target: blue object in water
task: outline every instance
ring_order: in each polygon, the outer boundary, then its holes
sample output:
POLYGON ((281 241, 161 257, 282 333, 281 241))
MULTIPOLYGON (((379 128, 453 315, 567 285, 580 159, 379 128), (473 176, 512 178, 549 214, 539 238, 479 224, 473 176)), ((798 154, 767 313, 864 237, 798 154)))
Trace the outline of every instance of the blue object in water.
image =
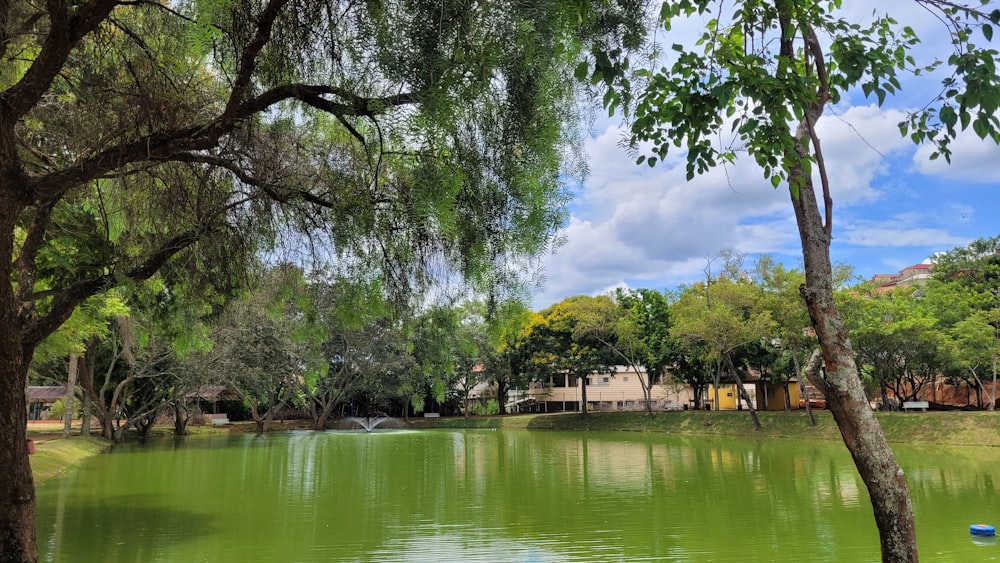
POLYGON ((970 534, 977 536, 996 536, 996 531, 994 526, 983 524, 974 524, 969 527, 970 534))

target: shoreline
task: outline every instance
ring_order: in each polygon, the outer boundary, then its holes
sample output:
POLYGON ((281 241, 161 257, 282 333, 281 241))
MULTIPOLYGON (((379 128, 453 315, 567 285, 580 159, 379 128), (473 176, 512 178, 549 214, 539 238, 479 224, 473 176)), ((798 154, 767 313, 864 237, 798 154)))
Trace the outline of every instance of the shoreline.
MULTIPOLYGON (((684 435, 729 436, 759 438, 823 440, 841 441, 842 437, 831 413, 825 410, 814 411, 817 426, 810 426, 805 411, 758 411, 762 429, 755 432, 748 411, 696 411, 656 412, 652 420, 643 412, 594 412, 584 415, 575 412, 510 415, 502 416, 411 419, 410 426, 414 428, 471 428, 627 432, 657 432, 684 435)), ((984 412, 941 411, 937 412, 894 412, 876 413, 888 443, 926 445, 989 447, 1000 447, 1000 412, 984 412)))
MULTIPOLYGON (((758 412, 763 429, 755 432, 747 411, 696 411, 656 412, 652 420, 644 412, 547 413, 486 416, 396 419, 399 426, 415 429, 480 428, 495 429, 662 433, 681 435, 728 436, 733 437, 838 441, 842 439, 830 411, 813 411, 818 425, 810 427, 805 411, 785 411, 758 412)), ((1000 412, 951 412, 887 412, 876 414, 889 443, 967 447, 1000 447, 1000 412)), ((37 423, 33 421, 28 424, 28 438, 35 441, 36 453, 29 457, 36 485, 40 485, 74 467, 86 459, 107 451, 114 444, 98 436, 79 437, 79 423, 74 425, 74 435, 67 439, 61 433, 62 423, 55 421, 37 423)), ((193 436, 253 431, 253 422, 242 422, 226 426, 189 427, 193 436)), ((290 421, 276 425, 272 432, 308 429, 309 424, 290 421)), ((170 429, 164 427, 155 432, 154 439, 172 436, 170 429)), ((331 421, 335 428, 340 421, 331 421)))

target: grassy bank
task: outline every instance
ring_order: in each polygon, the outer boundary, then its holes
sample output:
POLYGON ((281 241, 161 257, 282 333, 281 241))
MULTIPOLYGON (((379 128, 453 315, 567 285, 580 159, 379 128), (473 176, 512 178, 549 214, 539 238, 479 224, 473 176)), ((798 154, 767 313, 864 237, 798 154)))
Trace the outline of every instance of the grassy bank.
MULTIPOLYGON (((514 415, 501 417, 459 417, 435 419, 411 419, 411 425, 418 428, 495 428, 548 430, 661 432, 688 435, 714 435, 833 440, 841 440, 836 424, 828 411, 816 411, 817 426, 811 427, 804 411, 790 412, 758 412, 763 427, 760 432, 755 431, 748 413, 731 411, 718 412, 682 411, 656 413, 652 421, 642 412, 606 412, 590 413, 585 416, 575 413, 514 415)), ((893 412, 877 414, 889 442, 897 443, 959 445, 1000 446, 1000 413, 974 412, 946 412, 908 413, 893 412)))
POLYGON ((59 475, 64 471, 78 464, 83 460, 91 456, 96 455, 107 449, 110 445, 109 441, 95 437, 74 437, 69 439, 40 437, 35 439, 35 453, 29 457, 36 485, 41 484, 50 479, 59 475))
MULTIPOLYGON (((98 436, 85 437, 79 436, 79 421, 73 426, 74 435, 67 439, 62 435, 62 422, 49 421, 47 422, 31 422, 28 426, 28 437, 34 441, 36 451, 29 458, 36 486, 59 475, 90 457, 106 451, 113 443, 98 436)), ((214 434, 226 434, 228 429, 207 426, 189 426, 189 435, 214 434)), ((173 427, 155 427, 150 437, 155 438, 173 436, 173 427)), ((126 434, 126 440, 138 438, 134 432, 126 434)))

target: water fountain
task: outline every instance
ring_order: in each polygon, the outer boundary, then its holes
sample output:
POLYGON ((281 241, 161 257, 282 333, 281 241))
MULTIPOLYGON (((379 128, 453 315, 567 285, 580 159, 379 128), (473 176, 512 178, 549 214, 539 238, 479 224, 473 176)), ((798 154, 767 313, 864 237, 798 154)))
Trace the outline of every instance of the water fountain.
POLYGON ((386 421, 391 419, 391 417, 349 417, 345 420, 353 421, 359 425, 367 432, 372 432, 377 426, 386 421))

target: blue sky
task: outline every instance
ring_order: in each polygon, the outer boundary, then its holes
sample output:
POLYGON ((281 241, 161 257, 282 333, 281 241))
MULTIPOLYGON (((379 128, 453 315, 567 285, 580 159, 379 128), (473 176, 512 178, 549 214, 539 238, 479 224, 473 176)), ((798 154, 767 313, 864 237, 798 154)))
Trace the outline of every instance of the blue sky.
MULTIPOLYGON (((634 165, 635 158, 619 146, 624 133, 619 119, 596 121, 585 139, 590 175, 575 190, 570 219, 562 233, 566 243, 542 260, 545 286, 536 294, 533 305, 537 310, 571 295, 604 293, 616 287, 646 287, 662 290, 701 279, 707 261, 727 247, 748 254, 748 262, 761 254, 770 254, 789 268, 801 265, 801 251, 786 188, 774 189, 749 158, 685 182, 683 153, 674 154, 654 168, 634 165)), ((831 249, 833 260, 853 265, 856 275, 866 279, 877 273, 890 273, 976 239, 1000 234, 1000 148, 967 132, 954 143, 951 166, 942 159, 929 161, 930 147, 918 146, 900 136, 897 125, 906 112, 929 102, 940 88, 940 76, 905 79, 903 95, 888 99, 881 108, 858 93, 829 108, 817 125, 828 167, 834 203, 834 239, 831 249)), ((916 53, 919 62, 930 62, 934 48, 946 44, 940 22, 910 0, 892 0, 878 4, 903 24, 914 27, 924 44, 916 53)), ((847 17, 862 23, 871 13, 871 3, 844 1, 847 17)), ((696 25, 660 39, 661 43, 686 42, 701 30, 696 25)), ((936 56, 947 57, 948 51, 938 51, 936 56)))

